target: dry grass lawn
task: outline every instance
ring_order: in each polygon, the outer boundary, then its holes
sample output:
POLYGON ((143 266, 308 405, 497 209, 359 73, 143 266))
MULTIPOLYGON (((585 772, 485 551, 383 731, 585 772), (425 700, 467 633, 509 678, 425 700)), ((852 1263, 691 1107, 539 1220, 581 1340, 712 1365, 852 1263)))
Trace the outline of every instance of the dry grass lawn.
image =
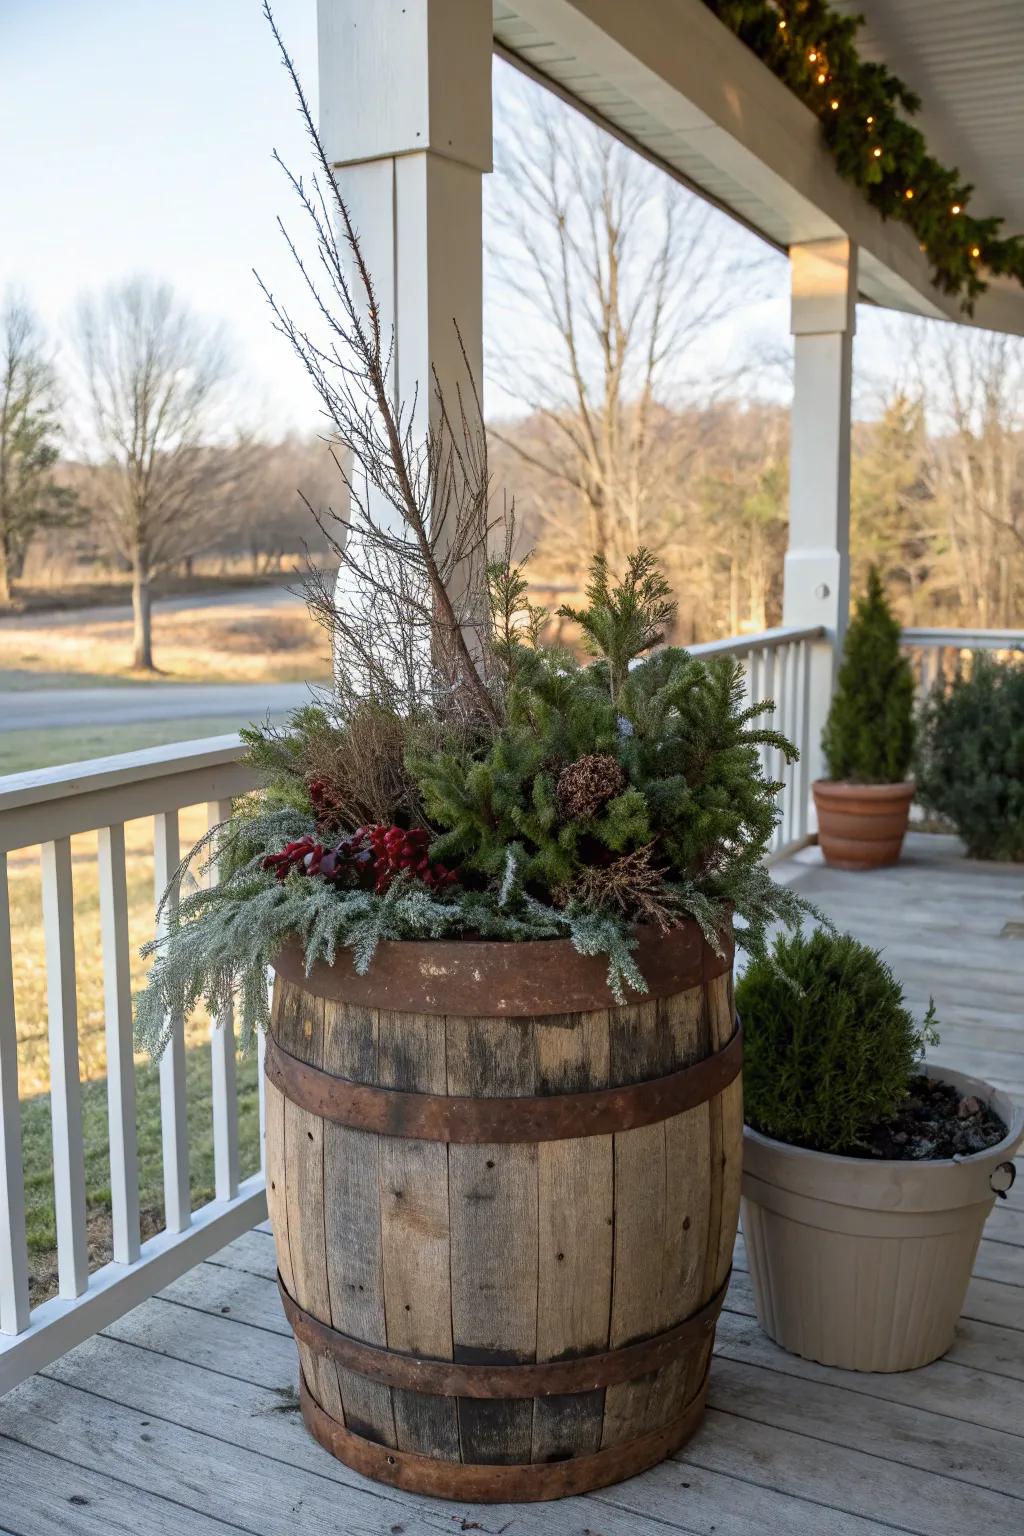
MULTIPOLYGON (((299 604, 268 608, 255 601, 251 604, 232 603, 221 608, 207 606, 153 614, 154 663, 167 680, 183 682, 285 682, 325 679, 329 674, 325 636, 299 604)), ((83 609, 75 623, 43 627, 38 623, 7 621, 0 627, 0 670, 87 677, 94 682, 103 677, 138 677, 131 670, 131 620, 92 617, 83 609)))
MULTIPOLYGON (((27 1216, 34 1304, 56 1292, 56 1267, 50 1126, 46 983, 40 903, 41 893, 37 850, 29 850, 10 856, 9 878, 14 944, 14 990, 19 1042, 19 1084, 22 1106, 27 1216)), ((95 1267, 110 1258, 110 1203, 103 992, 95 833, 72 839, 79 1037, 91 1265, 95 1267)), ((198 1015, 187 1023, 190 1169, 193 1209, 213 1196, 213 1170, 209 1019, 198 1015)), ((158 1071, 146 1058, 136 1058, 137 1116, 144 1237, 163 1226, 158 1071)), ((154 891, 151 820, 126 825, 128 902, 134 985, 140 984, 146 969, 136 951, 153 933, 154 891)), ((258 1103, 255 1059, 239 1061, 239 1115, 243 1176, 258 1167, 258 1103)), ((181 813, 181 841, 184 849, 205 830, 205 807, 181 813)))

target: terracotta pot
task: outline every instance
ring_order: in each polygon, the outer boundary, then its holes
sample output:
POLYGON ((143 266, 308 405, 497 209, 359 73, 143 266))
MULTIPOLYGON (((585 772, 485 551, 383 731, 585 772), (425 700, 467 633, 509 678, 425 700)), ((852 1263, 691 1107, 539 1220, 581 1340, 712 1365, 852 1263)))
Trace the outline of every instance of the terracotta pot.
POLYGON ((922 1367, 950 1348, 982 1232, 997 1193, 1013 1184, 1013 1155, 1024 1133, 1024 1109, 984 1083, 946 1068, 928 1067, 927 1074, 990 1103, 1008 1126, 1008 1135, 991 1149, 960 1159, 925 1161, 868 1160, 838 1156, 786 1145, 745 1127, 742 1220, 758 1319, 766 1334, 788 1351, 823 1364, 853 1370, 892 1372, 922 1367))
POLYGON ((649 996, 619 1007, 608 990, 605 958, 581 956, 563 939, 519 944, 477 941, 382 943, 365 975, 357 975, 348 951, 308 974, 295 945, 278 955, 272 1024, 266 1040, 267 1185, 283 1302, 298 1343, 302 1413, 315 1438, 357 1471, 406 1489, 474 1502, 546 1499, 576 1494, 631 1476, 674 1452, 701 1423, 716 1319, 729 1273, 738 1216, 742 1158, 741 1044, 733 1008, 731 942, 717 955, 690 921, 669 933, 636 930, 649 996))
POLYGON ((826 861, 830 866, 850 870, 878 868, 898 862, 916 788, 912 781, 879 785, 865 785, 842 781, 816 780, 812 786, 818 822, 818 839, 826 861))

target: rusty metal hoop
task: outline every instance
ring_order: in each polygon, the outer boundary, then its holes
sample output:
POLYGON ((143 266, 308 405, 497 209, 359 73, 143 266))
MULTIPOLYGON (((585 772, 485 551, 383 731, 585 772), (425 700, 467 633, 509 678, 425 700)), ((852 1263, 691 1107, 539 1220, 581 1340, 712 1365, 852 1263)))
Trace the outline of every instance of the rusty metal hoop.
POLYGON ((423 1494, 475 1503, 532 1502, 577 1495, 632 1477, 672 1455, 694 1432, 702 1420, 708 1379, 706 1370, 701 1384, 682 1412, 662 1427, 630 1441, 591 1453, 549 1463, 505 1464, 453 1463, 374 1442, 352 1432, 330 1415, 313 1399, 304 1377, 300 1375, 300 1405, 305 1424, 315 1439, 339 1460, 360 1473, 388 1485, 423 1494))
POLYGON ((295 1105, 318 1117, 353 1128, 390 1136, 465 1145, 529 1143, 617 1133, 665 1120, 700 1105, 720 1094, 740 1072, 742 1056, 742 1033, 739 1024, 725 1047, 674 1073, 620 1087, 544 1096, 478 1098, 402 1091, 354 1081, 331 1074, 288 1053, 268 1029, 265 1050, 265 1069, 268 1079, 295 1105))
POLYGON ((633 1380, 666 1366, 692 1347, 711 1338, 726 1294, 730 1276, 707 1303, 677 1325, 661 1333, 612 1350, 595 1352, 557 1361, 498 1364, 471 1364, 401 1353, 354 1338, 329 1326, 304 1309, 289 1293, 279 1272, 277 1279, 284 1310, 297 1340, 349 1370, 391 1387, 440 1395, 492 1400, 585 1393, 633 1380))
MULTIPOLYGON (((581 955, 567 938, 510 942, 468 939, 440 941, 382 941, 366 974, 357 973, 351 951, 340 949, 332 966, 318 961, 307 974, 301 943, 294 938, 283 945, 273 962, 276 973, 314 996, 351 1005, 422 1014, 505 1017, 541 1017, 609 1009, 620 1006, 609 989, 606 957, 581 955)), ((732 932, 722 932, 720 954, 710 946, 696 921, 684 919, 665 933, 653 925, 637 925, 631 930, 636 946, 632 954, 646 982, 647 992, 630 995, 632 1004, 670 996, 713 979, 732 968, 734 948, 732 932)))

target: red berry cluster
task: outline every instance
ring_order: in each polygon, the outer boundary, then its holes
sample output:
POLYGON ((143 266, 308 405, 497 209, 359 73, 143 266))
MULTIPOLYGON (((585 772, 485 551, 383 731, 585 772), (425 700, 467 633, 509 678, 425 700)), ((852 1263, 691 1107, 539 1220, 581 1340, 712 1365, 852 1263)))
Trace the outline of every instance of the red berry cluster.
POLYGON ((428 856, 429 834, 421 828, 408 830, 376 823, 359 828, 334 847, 326 847, 310 835, 289 843, 279 852, 263 857, 262 868, 283 882, 294 868, 306 876, 319 877, 330 883, 351 886, 367 886, 372 882, 374 891, 382 895, 397 875, 418 879, 433 890, 457 882, 457 874, 440 863, 431 863, 428 856))
POLYGON ((429 835, 422 827, 409 830, 378 824, 359 828, 352 839, 364 838, 372 851, 374 859, 375 890, 379 893, 386 891, 397 874, 405 874, 417 878, 430 888, 439 888, 456 882, 457 874, 440 863, 430 864, 428 856, 429 835))

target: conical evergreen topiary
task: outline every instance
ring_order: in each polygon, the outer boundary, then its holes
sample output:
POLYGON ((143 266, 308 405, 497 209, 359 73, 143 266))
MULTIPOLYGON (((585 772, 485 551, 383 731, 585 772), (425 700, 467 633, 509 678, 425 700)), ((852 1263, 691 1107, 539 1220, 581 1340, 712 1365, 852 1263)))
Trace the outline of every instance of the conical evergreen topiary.
POLYGON ((866 594, 857 601, 855 614, 848 627, 837 686, 821 741, 831 780, 875 784, 901 783, 905 778, 911 762, 914 740, 913 703, 913 678, 909 662, 900 650, 900 627, 888 605, 878 571, 871 568, 866 594))

